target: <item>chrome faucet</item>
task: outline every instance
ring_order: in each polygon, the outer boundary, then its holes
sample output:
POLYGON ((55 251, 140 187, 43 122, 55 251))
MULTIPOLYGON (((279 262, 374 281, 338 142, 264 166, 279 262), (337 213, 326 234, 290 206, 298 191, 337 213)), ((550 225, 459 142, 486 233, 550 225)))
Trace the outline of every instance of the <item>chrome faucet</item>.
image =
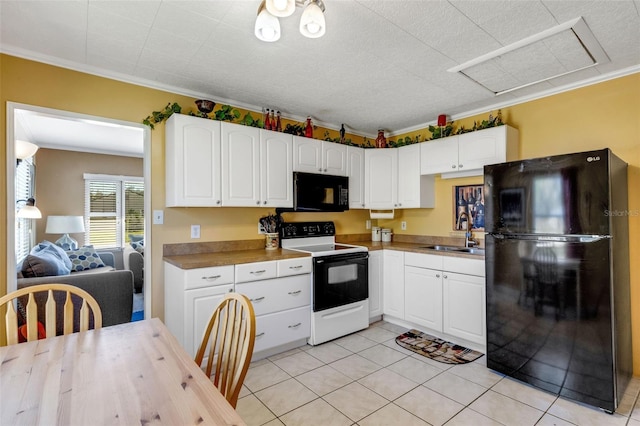
POLYGON ((466 218, 466 223, 465 242, 465 246, 466 248, 473 247, 477 245, 477 241, 472 238, 472 233, 470 229, 470 216, 465 212, 460 212, 458 219, 458 225, 461 221, 463 216, 467 217, 466 218))

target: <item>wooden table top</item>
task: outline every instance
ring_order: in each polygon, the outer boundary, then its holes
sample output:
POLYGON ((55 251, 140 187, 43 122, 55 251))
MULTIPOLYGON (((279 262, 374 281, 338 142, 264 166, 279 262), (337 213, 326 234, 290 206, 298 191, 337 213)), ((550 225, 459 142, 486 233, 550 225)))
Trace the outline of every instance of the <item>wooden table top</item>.
POLYGON ((178 425, 245 425, 242 419, 184 350, 162 322, 152 319, 4 347, 0 347, 0 425, 22 425, 41 424, 48 425, 155 424, 178 425))

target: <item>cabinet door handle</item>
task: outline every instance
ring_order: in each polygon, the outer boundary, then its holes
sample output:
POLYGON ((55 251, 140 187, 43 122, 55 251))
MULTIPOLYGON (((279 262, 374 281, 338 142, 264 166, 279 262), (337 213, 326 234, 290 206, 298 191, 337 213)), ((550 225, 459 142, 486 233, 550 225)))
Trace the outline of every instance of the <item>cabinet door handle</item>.
POLYGON ((256 334, 255 337, 256 338, 260 337, 266 334, 264 333, 266 332, 263 332, 256 334))
POLYGON ((299 322, 299 323, 293 325, 289 325, 288 328, 296 328, 300 326, 301 325, 303 324, 299 322))
POLYGON ((321 172, 322 172, 322 168, 319 168, 318 171, 321 172))
POLYGON ((449 277, 447 275, 443 275, 443 278, 446 279, 449 277))
POLYGON ((294 266, 290 266, 289 269, 298 269, 302 268, 302 265, 298 265, 294 266))
POLYGON ((259 302, 265 299, 265 298, 263 295, 262 297, 254 298, 255 299, 250 299, 251 302, 259 302))
POLYGON ((452 169, 455 169, 456 167, 455 163, 454 165, 451 166, 452 169))
POLYGON ((216 203, 217 204, 221 204, 221 200, 217 200, 216 203))
POLYGON ((459 164, 458 166, 459 168, 463 168, 463 164, 459 164))
POLYGON ((266 199, 263 203, 265 206, 267 203, 266 199))
POLYGON ((440 274, 436 274, 436 278, 440 278, 440 274))
POLYGON ((266 270, 260 270, 256 271, 251 271, 250 274, 261 274, 266 272, 266 270))
POLYGON ((260 201, 259 200, 255 203, 258 205, 260 205, 260 201))
POLYGON ((328 169, 327 170, 325 167, 324 172, 327 172, 328 169))
POLYGON ((217 279, 221 277, 221 275, 213 275, 215 276, 201 277, 201 279, 208 280, 213 280, 217 279))
POLYGON ((301 290, 297 290, 297 291, 288 292, 289 295, 296 295, 301 293, 301 290))

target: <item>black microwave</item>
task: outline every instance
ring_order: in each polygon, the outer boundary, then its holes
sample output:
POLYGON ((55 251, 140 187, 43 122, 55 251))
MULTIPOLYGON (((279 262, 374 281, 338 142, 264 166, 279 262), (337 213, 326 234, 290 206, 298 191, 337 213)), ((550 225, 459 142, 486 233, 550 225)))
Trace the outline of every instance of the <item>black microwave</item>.
POLYGON ((348 177, 342 176, 329 175, 298 172, 294 172, 294 211, 322 212, 341 212, 349 209, 349 198, 348 177))

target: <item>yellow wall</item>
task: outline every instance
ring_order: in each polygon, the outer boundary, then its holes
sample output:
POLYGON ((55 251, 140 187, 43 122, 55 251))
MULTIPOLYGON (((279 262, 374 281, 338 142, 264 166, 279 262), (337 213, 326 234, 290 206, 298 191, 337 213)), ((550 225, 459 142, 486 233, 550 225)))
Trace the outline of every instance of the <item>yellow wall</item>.
MULTIPOLYGON (((640 211, 640 120, 640 73, 629 76, 508 108, 502 109, 504 121, 520 130, 520 153, 522 157, 534 157, 609 147, 629 164, 629 211, 640 211)), ((134 122, 139 122, 152 111, 160 109, 168 102, 177 102, 184 107, 193 105, 195 99, 98 77, 0 54, 0 137, 4 139, 6 134, 6 102, 11 101, 134 122)), ((259 238, 256 233, 257 219, 271 211, 267 209, 207 208, 164 208, 164 125, 158 125, 152 133, 151 161, 152 179, 152 209, 165 209, 165 224, 152 226, 153 251, 152 268, 153 316, 163 317, 162 245, 166 243, 190 242, 190 224, 201 224, 202 241, 215 241, 259 238)), ((481 177, 451 180, 436 179, 437 203, 436 209, 408 210, 400 213, 402 220, 408 220, 407 234, 449 235, 451 225, 452 185, 481 183, 481 177)), ((629 216, 630 243, 635 372, 640 371, 640 264, 640 216, 629 216)), ((365 233, 364 224, 368 211, 351 211, 339 214, 289 214, 286 220, 336 220, 338 233, 365 233)), ((6 269, 6 221, 0 221, 0 269, 6 269)), ((6 151, 0 149, 0 186, 6 187, 6 151)), ((488 114, 463 120, 458 123, 471 128, 473 120, 485 119, 488 114)), ((0 295, 6 292, 6 273, 0 275, 0 295)), ((393 227, 395 233, 401 233, 398 219, 382 225, 393 227)), ((0 211, 7 211, 6 197, 1 200, 0 211)), ((314 135, 322 139, 325 131, 321 130, 314 135)))

